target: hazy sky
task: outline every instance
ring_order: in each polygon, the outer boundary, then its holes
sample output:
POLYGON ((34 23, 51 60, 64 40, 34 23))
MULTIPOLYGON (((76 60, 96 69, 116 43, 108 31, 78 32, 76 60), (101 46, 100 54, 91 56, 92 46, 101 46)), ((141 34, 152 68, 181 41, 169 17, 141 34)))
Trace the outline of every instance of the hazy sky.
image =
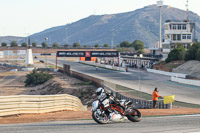
MULTIPOLYGON (((0 36, 5 36, 9 35, 16 36, 26 36, 35 33, 39 32, 48 28, 68 24, 66 23, 71 23, 94 14, 98 15, 107 14, 112 14, 126 12, 135 10, 149 5, 156 4, 157 0, 0 0, 0 36)), ((185 10, 186 0, 164 0, 164 4, 167 5, 185 10)), ((189 0, 189 9, 194 12, 200 15, 200 0, 189 0)))

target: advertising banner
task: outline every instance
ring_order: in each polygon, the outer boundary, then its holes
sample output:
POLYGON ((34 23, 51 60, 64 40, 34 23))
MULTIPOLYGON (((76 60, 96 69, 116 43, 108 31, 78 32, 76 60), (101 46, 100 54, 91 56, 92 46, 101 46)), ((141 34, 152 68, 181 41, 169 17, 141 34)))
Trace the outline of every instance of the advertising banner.
POLYGON ((57 57, 118 57, 118 51, 57 51, 57 57))

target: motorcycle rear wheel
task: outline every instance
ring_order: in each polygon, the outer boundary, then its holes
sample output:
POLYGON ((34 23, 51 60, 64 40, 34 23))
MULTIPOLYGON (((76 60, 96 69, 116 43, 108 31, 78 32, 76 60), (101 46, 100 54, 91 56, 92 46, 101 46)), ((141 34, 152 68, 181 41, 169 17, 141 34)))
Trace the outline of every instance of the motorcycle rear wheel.
POLYGON ((104 117, 100 117, 96 115, 96 111, 95 111, 93 112, 92 113, 92 117, 94 120, 95 121, 99 124, 107 124, 109 120, 106 114, 102 114, 103 116, 104 117))
POLYGON ((131 111, 135 113, 132 115, 126 115, 128 119, 129 120, 133 122, 137 122, 141 121, 142 117, 141 112, 137 109, 133 108, 130 110, 133 110, 131 111))

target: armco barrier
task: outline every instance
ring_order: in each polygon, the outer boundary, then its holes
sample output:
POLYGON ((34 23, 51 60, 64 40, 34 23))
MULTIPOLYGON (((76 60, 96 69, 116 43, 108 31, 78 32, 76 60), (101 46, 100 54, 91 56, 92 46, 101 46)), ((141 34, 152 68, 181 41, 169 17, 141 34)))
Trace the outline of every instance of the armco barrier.
POLYGON ((65 110, 72 110, 77 111, 82 110, 86 110, 86 109, 82 104, 79 98, 76 97, 71 95, 65 94, 61 94, 63 95, 27 95, 7 96, 0 96, 0 116, 4 116, 20 114, 29 113, 43 113, 56 111, 65 110))
POLYGON ((182 78, 187 78, 188 75, 187 74, 175 73, 163 71, 152 69, 147 69, 148 72, 150 72, 164 75, 169 76, 177 77, 182 78))
POLYGON ((171 77, 171 81, 180 83, 189 85, 200 86, 200 80, 196 80, 184 79, 175 77, 171 77))

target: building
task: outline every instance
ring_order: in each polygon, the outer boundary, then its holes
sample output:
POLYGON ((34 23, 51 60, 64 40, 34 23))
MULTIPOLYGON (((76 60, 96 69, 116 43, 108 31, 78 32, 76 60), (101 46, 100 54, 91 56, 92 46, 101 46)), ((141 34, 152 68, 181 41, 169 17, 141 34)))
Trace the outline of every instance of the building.
POLYGON ((162 42, 163 55, 164 54, 168 54, 172 49, 176 48, 177 44, 180 43, 186 48, 189 46, 187 45, 192 45, 192 44, 195 40, 195 24, 194 22, 185 20, 186 21, 181 21, 167 20, 164 25, 164 42, 162 42))

